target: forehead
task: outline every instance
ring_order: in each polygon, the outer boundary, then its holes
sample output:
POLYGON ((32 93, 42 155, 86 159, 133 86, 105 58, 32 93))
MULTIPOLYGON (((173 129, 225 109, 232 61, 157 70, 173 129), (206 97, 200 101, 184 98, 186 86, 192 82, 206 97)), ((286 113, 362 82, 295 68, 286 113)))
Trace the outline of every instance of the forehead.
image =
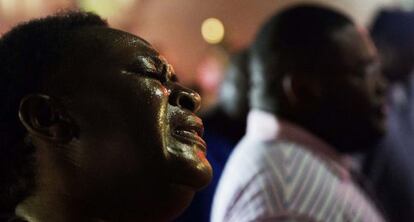
POLYGON ((122 72, 132 68, 135 73, 142 73, 146 71, 150 71, 154 73, 166 66, 167 62, 148 42, 132 34, 106 27, 85 27, 70 33, 71 37, 70 44, 64 49, 66 54, 65 58, 62 62, 62 74, 60 80, 63 82, 74 83, 76 90, 88 89, 88 85, 83 82, 94 82, 98 85, 106 85, 114 81, 118 81, 121 77, 122 72))
POLYGON ((372 41, 369 36, 368 32, 364 29, 353 25, 349 25, 339 30, 333 34, 333 41, 336 46, 339 50, 339 57, 340 61, 344 63, 343 65, 355 66, 357 64, 365 64, 377 60, 377 52, 375 47, 372 41))
POLYGON ((83 73, 86 71, 94 71, 94 72, 125 69, 129 66, 142 67, 154 66, 154 68, 158 70, 165 66, 169 66, 165 58, 159 55, 159 53, 147 42, 141 38, 130 33, 106 27, 87 27, 75 31, 72 40, 73 41, 67 52, 69 59, 69 66, 83 73))
MULTIPOLYGON (((85 54, 94 54, 92 58, 109 57, 122 57, 121 59, 125 60, 128 57, 140 57, 144 56, 151 57, 159 57, 159 53, 147 42, 141 38, 130 33, 125 32, 120 30, 114 29, 107 27, 89 27, 80 29, 75 32, 75 40, 79 43, 80 47, 89 51, 85 54)), ((85 53, 84 50, 77 50, 81 53, 85 53)))

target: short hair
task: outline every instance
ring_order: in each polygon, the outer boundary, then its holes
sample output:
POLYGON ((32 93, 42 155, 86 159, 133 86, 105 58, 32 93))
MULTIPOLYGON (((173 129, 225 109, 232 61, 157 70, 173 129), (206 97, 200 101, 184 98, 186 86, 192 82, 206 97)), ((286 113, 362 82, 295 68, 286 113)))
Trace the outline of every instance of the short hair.
POLYGON ((67 11, 43 18, 32 20, 17 26, 0 38, 0 102, 1 106, 0 113, 0 212, 13 213, 16 205, 29 195, 34 188, 35 167, 33 146, 25 139, 26 133, 18 118, 19 103, 25 95, 32 93, 40 93, 44 90, 45 79, 52 74, 52 70, 57 70, 63 60, 68 59, 63 52, 63 48, 67 47, 73 35, 68 35, 73 31, 84 27, 99 26, 108 26, 106 21, 95 14, 77 11, 67 11))
POLYGON ((250 103, 251 107, 265 110, 270 108, 278 110, 280 105, 277 97, 281 95, 280 83, 282 79, 287 73, 292 74, 314 75, 316 77, 336 65, 332 54, 336 49, 332 36, 334 32, 344 27, 353 23, 348 17, 332 9, 316 5, 301 4, 288 8, 278 13, 269 19, 262 27, 258 33, 251 47, 251 67, 250 65, 251 80, 250 103), (272 99, 269 95, 276 97, 272 99), (267 104, 265 108, 262 104, 267 104))

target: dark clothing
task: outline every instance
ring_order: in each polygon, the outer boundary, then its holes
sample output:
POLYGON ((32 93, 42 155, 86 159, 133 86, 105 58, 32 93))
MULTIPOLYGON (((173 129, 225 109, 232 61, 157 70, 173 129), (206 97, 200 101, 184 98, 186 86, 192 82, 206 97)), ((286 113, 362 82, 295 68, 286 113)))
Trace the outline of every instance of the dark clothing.
POLYGON ((389 97, 389 107, 388 134, 375 150, 374 149, 372 154, 368 155, 364 165, 364 171, 371 181, 378 200, 383 207, 390 221, 414 221, 414 139, 414 76, 403 84, 395 84, 390 88, 389 97))

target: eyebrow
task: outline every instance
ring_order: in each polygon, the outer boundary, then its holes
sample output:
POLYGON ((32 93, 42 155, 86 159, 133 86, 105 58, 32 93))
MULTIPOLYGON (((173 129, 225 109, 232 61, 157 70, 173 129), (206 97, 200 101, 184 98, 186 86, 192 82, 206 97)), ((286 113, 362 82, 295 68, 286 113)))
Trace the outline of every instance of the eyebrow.
POLYGON ((141 75, 150 76, 154 78, 161 80, 159 81, 164 81, 168 79, 173 82, 179 82, 179 80, 171 65, 163 60, 156 56, 138 55, 131 63, 127 64, 125 68, 122 72, 129 75, 141 75), (171 73, 169 74, 166 73, 171 73))
POLYGON ((142 55, 144 56, 136 56, 136 58, 130 63, 126 65, 125 71, 132 72, 146 72, 157 73, 162 71, 162 66, 163 68, 161 61, 155 57, 142 55))

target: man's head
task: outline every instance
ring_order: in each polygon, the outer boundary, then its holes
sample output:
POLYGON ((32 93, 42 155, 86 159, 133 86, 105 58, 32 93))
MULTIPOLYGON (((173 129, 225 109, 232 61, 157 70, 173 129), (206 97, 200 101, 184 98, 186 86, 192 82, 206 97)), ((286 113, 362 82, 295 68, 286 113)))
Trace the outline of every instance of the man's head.
MULTIPOLYGON (((1 101, 7 108, 2 111, 1 140, 1 158, 17 153, 4 169, 18 163, 24 165, 21 171, 9 176, 13 180, 7 180, 1 192, 17 185, 19 181, 30 181, 8 199, 18 205, 23 200, 35 201, 40 196, 54 192, 58 195, 65 195, 67 201, 78 206, 79 213, 103 219, 117 219, 159 220, 170 219, 182 211, 190 202, 195 191, 206 185, 211 178, 211 168, 205 157, 206 146, 202 138, 202 122, 194 113, 199 109, 200 99, 198 94, 178 84, 173 69, 149 43, 134 35, 110 28, 96 15, 85 13, 68 13, 23 24, 5 35, 0 42, 1 61, 0 72, 2 88, 1 101), (26 135, 32 145, 30 149, 21 143, 26 135), (27 180, 26 174, 30 174, 32 180, 27 180)), ((31 207, 23 206, 18 212, 29 212, 31 207)))
POLYGON ((371 34, 380 54, 383 66, 383 74, 391 81, 404 81, 413 72, 414 66, 414 13, 404 11, 396 10, 381 11, 375 19, 371 29, 371 34))
POLYGON ((383 134, 384 126, 383 85, 379 70, 376 52, 366 32, 358 27, 348 18, 342 14, 333 10, 317 6, 304 5, 287 9, 279 13, 268 21, 259 33, 252 47, 251 54, 251 69, 252 87, 250 99, 252 107, 272 112, 283 118, 290 120, 306 128, 335 146, 341 151, 345 152, 356 151, 370 143, 383 134))

